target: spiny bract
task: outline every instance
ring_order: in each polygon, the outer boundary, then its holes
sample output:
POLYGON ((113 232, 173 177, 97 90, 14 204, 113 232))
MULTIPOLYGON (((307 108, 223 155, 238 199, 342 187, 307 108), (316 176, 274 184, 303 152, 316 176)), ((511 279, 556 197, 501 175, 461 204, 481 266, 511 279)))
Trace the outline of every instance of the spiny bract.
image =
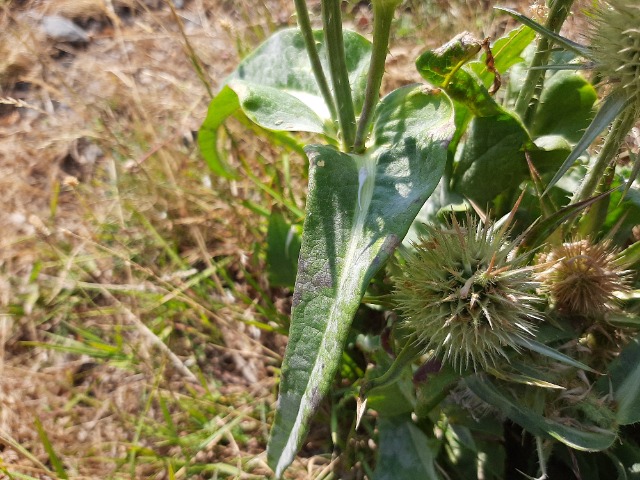
POLYGON ((594 13, 591 28, 591 46, 596 67, 606 80, 617 85, 631 102, 636 114, 640 113, 640 2, 636 0, 608 0, 602 2, 601 6, 594 13))
POLYGON ((506 232, 497 230, 489 223, 482 225, 468 215, 466 224, 460 225, 455 218, 441 228, 428 227, 429 235, 420 242, 407 260, 401 277, 395 279, 396 285, 394 295, 405 326, 424 347, 425 351, 434 350, 455 367, 461 370, 472 365, 475 370, 496 366, 500 358, 508 359, 504 348, 517 348, 514 338, 529 338, 533 336, 534 322, 541 318, 534 306, 538 299, 532 292, 537 285, 530 267, 523 267, 523 259, 512 255, 518 242, 509 240, 506 232))

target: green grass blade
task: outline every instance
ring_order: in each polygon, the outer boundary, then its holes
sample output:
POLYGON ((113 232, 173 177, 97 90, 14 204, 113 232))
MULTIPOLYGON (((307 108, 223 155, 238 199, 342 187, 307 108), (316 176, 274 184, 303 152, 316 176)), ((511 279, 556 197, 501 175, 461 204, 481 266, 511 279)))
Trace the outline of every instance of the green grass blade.
POLYGON ((39 436, 44 448, 55 471, 58 477, 65 480, 69 478, 64 467, 63 463, 55 452, 46 432, 43 427, 38 417, 36 417, 34 421, 39 436))

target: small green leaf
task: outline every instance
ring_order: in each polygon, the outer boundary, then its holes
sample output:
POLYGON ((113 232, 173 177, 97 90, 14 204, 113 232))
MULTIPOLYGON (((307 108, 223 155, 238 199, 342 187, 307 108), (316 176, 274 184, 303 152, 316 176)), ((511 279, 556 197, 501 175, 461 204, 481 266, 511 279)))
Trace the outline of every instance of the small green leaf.
POLYGON ((634 243, 626 248, 621 252, 615 256, 615 260, 614 262, 617 266, 621 266, 626 268, 632 266, 640 261, 640 241, 634 243))
POLYGON ((506 390, 496 386, 486 377, 475 375, 464 380, 467 386, 481 399, 497 408, 502 413, 535 436, 555 439, 577 450, 594 451, 604 450, 610 447, 616 439, 616 433, 600 429, 596 430, 583 430, 548 419, 522 404, 510 393, 506 390))
POLYGON ((329 146, 311 145, 306 149, 310 162, 310 178, 302 245, 293 301, 290 335, 283 365, 278 407, 268 448, 268 461, 279 477, 291 462, 305 438, 309 421, 330 387, 337 369, 353 317, 371 278, 382 266, 403 238, 421 207, 437 185, 443 173, 449 143, 454 133, 453 108, 450 100, 443 92, 420 86, 410 86, 393 91, 379 103, 375 115, 371 146, 363 155, 345 154, 329 146))
POLYGON ((477 116, 494 116, 503 113, 503 109, 496 103, 480 80, 471 70, 467 71, 462 67, 476 56, 481 49, 481 43, 465 32, 438 49, 424 52, 416 61, 416 67, 421 76, 434 85, 444 89, 453 100, 462 104, 477 116))
MULTIPOLYGON (((494 58, 494 68, 501 74, 505 74, 510 67, 523 61, 522 54, 526 47, 530 45, 535 38, 535 32, 529 27, 524 25, 520 27, 512 30, 506 35, 497 40, 491 47, 491 51, 494 58)), ((482 81, 485 87, 488 88, 492 85, 494 78, 494 74, 486 67, 486 52, 482 57, 480 61, 470 63, 469 65, 482 81)))
POLYGON ((412 422, 410 416, 397 416, 395 417, 381 417, 378 422, 379 436, 379 454, 376 469, 373 475, 373 480, 436 480, 440 478, 436 473, 434 461, 434 455, 429 445, 427 436, 412 422))
POLYGON ((269 222, 267 234, 267 261, 269 281, 272 286, 278 286, 293 287, 297 270, 298 258, 301 242, 300 237, 300 233, 297 228, 289 223, 281 212, 273 210, 269 218, 269 222))
POLYGON ((217 146, 218 134, 218 130, 224 121, 239 108, 240 104, 237 94, 230 88, 225 86, 215 98, 211 102, 209 106, 207 115, 198 133, 197 140, 201 153, 210 169, 215 174, 227 178, 232 178, 233 176, 227 165, 218 152, 217 146))

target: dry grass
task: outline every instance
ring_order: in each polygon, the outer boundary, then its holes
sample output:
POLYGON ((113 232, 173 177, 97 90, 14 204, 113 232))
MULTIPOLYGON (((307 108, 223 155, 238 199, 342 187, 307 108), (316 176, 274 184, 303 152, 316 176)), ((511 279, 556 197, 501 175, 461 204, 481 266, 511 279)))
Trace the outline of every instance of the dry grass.
MULTIPOLYGON (((273 202, 248 176, 231 182, 212 177, 206 172, 193 140, 205 112, 210 96, 240 57, 275 29, 293 23, 290 0, 190 0, 183 9, 171 9, 167 1, 131 0, 30 0, 0 2, 0 224, 4 227, 0 240, 0 478, 159 478, 264 477, 268 472, 263 455, 275 390, 274 370, 279 367, 285 339, 275 332, 287 328, 288 292, 270 289, 263 272, 266 219, 255 212, 259 206, 269 210, 273 202), (87 46, 60 45, 46 38, 39 27, 43 14, 69 17, 87 29, 92 39, 87 46), (207 73, 201 79, 194 64, 207 73)), ((398 40, 392 50, 387 88, 418 79, 412 64, 419 50, 442 43, 442 37, 456 31, 447 16, 427 30, 403 21, 412 35, 398 40)), ((279 154, 235 123, 231 131, 242 129, 231 160, 270 186, 278 184, 279 154)), ((290 478, 321 478, 331 471, 331 462, 321 455, 295 462, 290 478)), ((304 159, 292 156, 292 195, 300 208, 303 202, 304 159)), ((349 4, 356 28, 370 30, 370 12, 349 4)), ((461 2, 458 16, 477 8, 476 4, 461 2)), ((432 12, 443 12, 447 8, 433 1, 432 12)), ((461 26, 482 33, 478 23, 461 26)), ((421 2, 408 3, 417 13, 421 2)), ((497 23, 491 31, 505 29, 497 23)))
MULTIPOLYGON (((266 302, 248 300, 267 284, 262 277, 230 287, 229 282, 257 273, 261 260, 250 255, 264 234, 264 224, 240 204, 245 200, 263 201, 249 181, 221 182, 204 172, 193 139, 209 100, 207 89, 194 73, 182 32, 211 77, 212 89, 237 63, 236 44, 252 46, 274 27, 268 11, 286 12, 283 4, 273 1, 254 11, 246 5, 234 12, 219 2, 194 1, 175 13, 164 3, 93 1, 22 2, 3 6, 2 104, 0 151, 0 222, 4 227, 0 250, 1 358, 0 471, 42 478, 66 475, 73 478, 162 478, 172 470, 177 478, 195 478, 197 469, 179 463, 220 464, 218 470, 267 472, 259 459, 246 467, 245 463, 263 450, 274 384, 271 369, 279 364, 282 341, 245 322, 267 320, 259 311, 266 302), (53 43, 42 35, 38 22, 43 15, 55 13, 73 19, 91 32, 93 38, 87 47, 53 43), (61 460, 61 472, 46 449, 42 431, 61 460), (246 25, 246 29, 224 29, 223 25, 246 25), (254 439, 238 445, 236 436, 254 439), (43 426, 40 434, 33 420, 37 417, 43 426)), ((248 143, 247 150, 262 146, 248 143)))

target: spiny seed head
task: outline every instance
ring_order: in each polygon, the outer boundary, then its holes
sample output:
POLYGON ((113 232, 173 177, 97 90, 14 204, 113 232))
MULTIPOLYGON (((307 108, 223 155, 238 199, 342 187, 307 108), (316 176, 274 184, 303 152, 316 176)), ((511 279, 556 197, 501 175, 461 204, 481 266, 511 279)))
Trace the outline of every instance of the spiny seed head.
POLYGON ((468 215, 466 224, 459 224, 454 217, 441 228, 428 227, 428 236, 415 246, 415 250, 407 260, 401 276, 395 279, 395 299, 405 327, 426 350, 434 350, 455 367, 461 370, 471 365, 476 370, 495 366, 500 358, 508 358, 504 348, 517 348, 514 337, 529 338, 533 336, 534 321, 541 319, 534 306, 538 298, 531 293, 536 287, 531 269, 524 267, 521 257, 511 258, 518 242, 508 240, 504 231, 496 231, 489 222, 482 226, 468 215))
POLYGON ((617 88, 622 89, 626 97, 631 99, 631 104, 638 114, 640 111, 640 2, 636 0, 609 0, 601 2, 600 6, 594 13, 591 28, 591 45, 596 66, 601 73, 608 81, 617 84, 617 88))
POLYGON ((615 293, 628 290, 628 272, 617 266, 614 262, 615 253, 610 247, 608 242, 602 242, 594 244, 587 240, 579 240, 562 244, 541 257, 539 261, 546 269, 539 273, 538 279, 541 283, 542 290, 548 293, 556 309, 564 314, 592 317, 600 315, 614 308, 616 303, 615 293))

